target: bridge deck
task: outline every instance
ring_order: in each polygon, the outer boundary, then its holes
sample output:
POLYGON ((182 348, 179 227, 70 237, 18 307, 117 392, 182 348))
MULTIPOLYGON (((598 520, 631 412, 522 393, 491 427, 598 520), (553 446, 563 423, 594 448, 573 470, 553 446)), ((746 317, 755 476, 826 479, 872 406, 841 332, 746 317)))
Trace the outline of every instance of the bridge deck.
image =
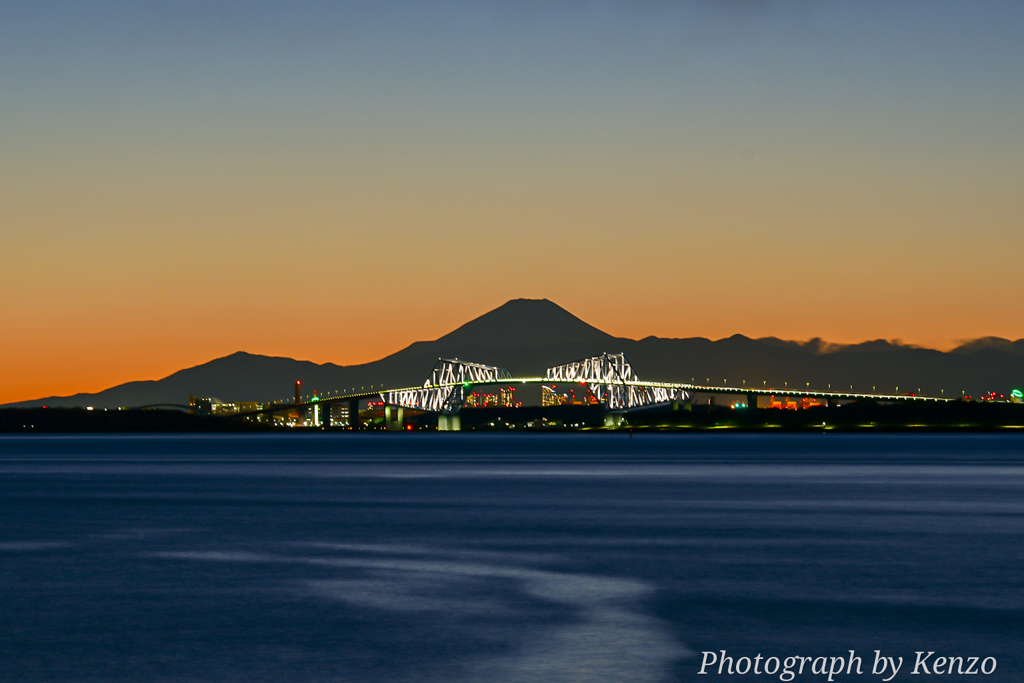
MULTIPOLYGON (((856 400, 948 402, 956 399, 941 397, 871 393, 823 391, 791 389, 699 385, 695 384, 628 380, 611 383, 615 385, 672 389, 698 393, 726 394, 856 400)), ((393 388, 382 388, 378 390, 319 397, 315 400, 297 404, 282 404, 276 407, 269 407, 249 414, 280 411, 298 408, 304 408, 326 403, 382 398, 386 394, 394 392, 450 389, 460 386, 470 389, 477 386, 524 384, 588 384, 574 380, 556 380, 540 377, 519 377, 493 380, 393 388)))

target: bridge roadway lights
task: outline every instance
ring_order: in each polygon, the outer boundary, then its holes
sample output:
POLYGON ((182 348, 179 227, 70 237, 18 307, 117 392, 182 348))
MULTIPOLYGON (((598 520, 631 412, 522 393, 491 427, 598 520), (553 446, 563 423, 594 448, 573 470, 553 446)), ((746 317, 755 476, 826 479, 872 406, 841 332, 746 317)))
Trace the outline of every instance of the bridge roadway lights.
POLYGON ((457 414, 446 415, 442 413, 438 415, 438 431, 461 431, 461 417, 457 414))

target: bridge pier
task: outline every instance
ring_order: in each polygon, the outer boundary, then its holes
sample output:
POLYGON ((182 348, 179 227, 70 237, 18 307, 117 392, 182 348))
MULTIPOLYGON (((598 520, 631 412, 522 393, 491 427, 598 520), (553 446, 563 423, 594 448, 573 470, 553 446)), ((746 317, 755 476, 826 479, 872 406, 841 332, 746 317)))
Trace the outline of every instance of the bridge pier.
POLYGON ((326 429, 331 427, 331 422, 332 408, 330 403, 320 403, 315 407, 318 413, 317 426, 326 429))
POLYGON ((438 415, 438 431, 461 431, 461 420, 458 414, 447 415, 442 413, 438 415))
POLYGON ((606 413, 604 417, 604 424, 605 428, 612 429, 618 428, 622 426, 625 420, 622 414, 606 413))
POLYGON ((388 431, 400 431, 404 429, 404 408, 400 406, 394 407, 388 404, 385 408, 385 426, 388 431))
POLYGON ((748 409, 757 409, 758 405, 757 401, 758 399, 758 395, 754 393, 748 393, 746 397, 746 402, 748 409))
POLYGON ((361 429, 361 423, 359 419, 359 400, 352 400, 347 401, 348 413, 348 428, 354 430, 361 429))
POLYGON ((828 407, 836 407, 839 405, 838 402, 838 398, 833 397, 829 397, 827 403, 828 407))

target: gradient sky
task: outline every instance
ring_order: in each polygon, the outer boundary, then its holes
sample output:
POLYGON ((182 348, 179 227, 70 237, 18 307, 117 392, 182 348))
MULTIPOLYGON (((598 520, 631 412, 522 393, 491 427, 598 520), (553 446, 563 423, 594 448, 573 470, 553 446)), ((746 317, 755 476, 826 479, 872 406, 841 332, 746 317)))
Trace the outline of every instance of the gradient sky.
POLYGON ((635 338, 745 335, 852 342, 883 337, 942 348, 979 336, 1024 337, 1024 2, 691 0, 406 2, 10 0, 0 23, 0 402, 102 389, 132 379, 152 379, 238 350, 344 364, 372 361, 420 339, 432 339, 514 297, 549 298, 609 333, 635 338))

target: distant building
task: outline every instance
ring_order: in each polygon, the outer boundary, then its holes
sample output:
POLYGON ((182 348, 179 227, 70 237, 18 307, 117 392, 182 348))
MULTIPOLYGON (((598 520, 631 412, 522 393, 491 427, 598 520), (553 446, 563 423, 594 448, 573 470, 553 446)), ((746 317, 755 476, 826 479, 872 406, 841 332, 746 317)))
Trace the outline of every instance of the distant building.
POLYGON ((552 406, 564 405, 568 403, 570 399, 568 394, 557 392, 557 385, 542 385, 541 405, 545 407, 552 406))
POLYGON ((798 398, 785 396, 779 397, 772 395, 769 400, 769 408, 797 410, 826 405, 826 402, 814 397, 806 397, 798 398))
POLYGON ((511 387, 502 387, 499 392, 500 395, 499 402, 502 407, 511 407, 515 405, 515 388, 511 387))
POLYGON ((465 400, 465 407, 470 408, 511 407, 515 407, 522 404, 515 401, 515 393, 516 389, 513 387, 500 387, 497 393, 472 392, 465 400))
POLYGON ((189 406, 197 412, 205 414, 216 415, 224 415, 235 414, 259 410, 263 408, 263 404, 255 402, 226 402, 214 397, 198 397, 194 395, 189 395, 189 406))
POLYGON ((598 399, 592 392, 589 386, 581 382, 578 386, 574 384, 570 384, 567 391, 558 391, 558 385, 542 385, 542 406, 569 405, 595 405, 599 403, 598 399))

